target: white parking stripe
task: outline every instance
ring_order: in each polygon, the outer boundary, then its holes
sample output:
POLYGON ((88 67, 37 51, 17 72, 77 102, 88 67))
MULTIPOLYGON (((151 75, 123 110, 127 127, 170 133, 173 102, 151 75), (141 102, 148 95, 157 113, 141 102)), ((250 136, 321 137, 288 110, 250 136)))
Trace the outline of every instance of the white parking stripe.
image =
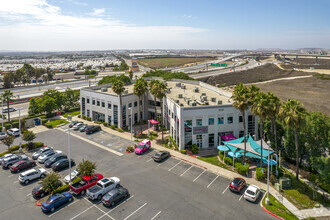
POLYGON ((126 220, 134 214, 141 209, 146 205, 148 204, 146 203, 140 207, 128 216, 123 220, 126 220))
POLYGON ((80 200, 77 200, 71 203, 67 206, 64 207, 60 209, 48 216, 49 217, 51 217, 64 209, 75 203, 79 201, 80 200))
POLYGON ((162 212, 160 210, 155 216, 150 219, 153 220, 162 212))
POLYGON ((145 162, 148 162, 150 161, 154 158, 150 158, 150 159, 145 162))
POLYGON ((219 177, 219 175, 216 177, 215 178, 207 187, 208 189, 214 181, 219 177))
POLYGON ((98 209, 103 213, 105 214, 103 215, 106 215, 113 220, 116 220, 113 218, 101 209, 90 201, 88 200, 90 199, 84 198, 84 199, 94 206, 94 207, 98 209))
POLYGON ((13 176, 15 175, 13 174, 11 175, 9 175, 8 178, 12 177, 13 176))
POLYGON ((158 164, 157 167, 161 166, 161 165, 165 163, 163 162, 162 162, 158 164))
MULTIPOLYGON (((108 214, 113 211, 117 208, 125 203, 134 197, 134 195, 131 195, 133 196, 129 196, 131 197, 129 198, 114 208, 112 209, 108 212, 106 213, 108 214)), ((102 216, 97 219, 98 220, 102 218, 102 217, 106 215, 104 213, 102 216)))
POLYGON ((224 194, 229 187, 228 185, 226 188, 222 193, 224 194))
POLYGON ((12 183, 17 183, 18 181, 19 180, 15 181, 12 183))
MULTIPOLYGON (((90 209, 94 207, 94 205, 91 206, 78 214, 69 220, 72 220, 76 218, 90 209)), ((55 213, 54 212, 54 214, 55 214, 55 213)), ((49 217, 50 217, 50 216, 49 215, 49 217)))
POLYGON ((171 171, 173 169, 183 161, 179 161, 178 163, 168 170, 169 171, 171 171))
POLYGON ((27 197, 33 194, 31 193, 30 193, 26 195, 27 197))
POLYGON ((243 193, 239 200, 240 201, 244 195, 244 193, 243 193))
POLYGON ((182 176, 194 166, 192 164, 191 167, 190 167, 179 176, 182 176))
POLYGON ((194 182, 205 172, 207 171, 205 169, 200 175, 196 177, 193 181, 194 182))

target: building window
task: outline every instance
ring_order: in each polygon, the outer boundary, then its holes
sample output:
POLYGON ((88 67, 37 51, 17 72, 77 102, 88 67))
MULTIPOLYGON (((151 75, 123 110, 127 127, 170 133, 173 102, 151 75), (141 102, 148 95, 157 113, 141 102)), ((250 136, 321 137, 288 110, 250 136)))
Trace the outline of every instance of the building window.
POLYGON ((92 100, 92 105, 95 105, 95 99, 92 100))
POLYGON ((239 121, 240 123, 243 122, 243 117, 241 116, 239 116, 239 121))
POLYGON ((168 113, 168 115, 171 115, 171 112, 169 108, 168 113))
POLYGON ((134 123, 137 123, 138 121, 138 113, 135 113, 134 116, 134 123))
POLYGON ((102 107, 105 107, 105 102, 102 102, 102 107))
POLYGON ((202 119, 196 119, 196 126, 202 126, 202 119))
POLYGON ((224 124, 224 117, 218 117, 218 124, 224 124))
POLYGON ((229 124, 233 123, 233 117, 231 116, 229 117, 227 117, 227 123, 229 124))
POLYGON ((87 102, 89 105, 90 101, 89 98, 87 98, 87 102))
POLYGON ((124 128, 126 125, 126 105, 123 105, 122 108, 122 120, 123 124, 122 122, 124 128))
POLYGON ((111 109, 111 103, 108 103, 108 109, 111 109))
POLYGON ((172 111, 172 120, 174 117, 174 115, 172 111))
POLYGON ((214 125, 214 118, 209 118, 208 124, 210 125, 214 125))
POLYGON ((137 102, 134 102, 134 107, 137 107, 137 102))
POLYGON ((113 110, 114 124, 117 125, 118 125, 118 105, 114 105, 113 107, 114 109, 113 110))
POLYGON ((85 99, 86 98, 82 97, 82 102, 81 100, 82 108, 82 115, 85 115, 85 99))
POLYGON ((244 129, 243 131, 239 131, 239 138, 244 136, 244 129))
POLYGON ((100 101, 98 100, 97 102, 97 106, 100 106, 100 101))
POLYGON ((132 103, 129 103, 128 106, 130 109, 132 107, 132 103))
POLYGON ((209 147, 214 147, 214 134, 209 134, 209 147))
POLYGON ((112 121, 112 117, 110 116, 108 116, 108 125, 111 125, 112 121))
POLYGON ((91 110, 87 109, 87 117, 90 117, 90 111, 91 110))
POLYGON ((142 105, 142 100, 140 100, 140 105, 142 105))
POLYGON ((140 121, 141 121, 143 117, 143 113, 141 111, 140 113, 140 121))

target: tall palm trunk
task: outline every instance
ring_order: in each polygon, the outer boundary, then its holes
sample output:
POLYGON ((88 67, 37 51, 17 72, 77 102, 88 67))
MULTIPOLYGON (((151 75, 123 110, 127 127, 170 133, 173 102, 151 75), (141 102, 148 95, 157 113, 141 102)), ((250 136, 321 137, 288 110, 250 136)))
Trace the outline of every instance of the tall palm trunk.
POLYGON ((296 181, 300 180, 299 179, 299 154, 298 149, 299 151, 298 142, 298 135, 296 127, 294 130, 295 143, 296 151, 296 181))
POLYGON ((8 120, 9 124, 10 122, 10 116, 9 105, 9 101, 7 98, 7 108, 8 120))
POLYGON ((261 155, 260 166, 262 169, 263 163, 263 140, 262 142, 263 138, 263 120, 260 116, 260 135, 261 139, 260 137, 261 143, 261 155))
POLYGON ((246 132, 245 117, 245 111, 241 111, 242 116, 243 120, 243 124, 244 138, 244 150, 243 163, 245 162, 246 152, 246 132))

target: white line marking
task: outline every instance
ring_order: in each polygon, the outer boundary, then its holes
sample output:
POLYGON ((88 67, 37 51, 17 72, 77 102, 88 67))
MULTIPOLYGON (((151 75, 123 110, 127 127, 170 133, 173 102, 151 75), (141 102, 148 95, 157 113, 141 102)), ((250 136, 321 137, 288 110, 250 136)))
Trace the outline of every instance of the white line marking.
POLYGON ((33 193, 30 193, 26 195, 27 197, 31 195, 33 193))
POLYGON ((160 210, 155 216, 150 219, 153 220, 162 212, 160 210))
POLYGON ((182 162, 183 161, 179 161, 178 163, 168 170, 169 171, 170 171, 182 162))
POLYGON ((222 193, 223 195, 229 187, 228 185, 226 188, 222 193))
POLYGON ((244 195, 244 193, 243 193, 239 200, 240 201, 244 195))
POLYGON ((64 209, 73 204, 79 201, 80 200, 77 200, 71 203, 67 206, 64 207, 60 209, 48 216, 49 217, 51 217, 64 209))
MULTIPOLYGON (((78 214, 69 220, 72 220, 84 213, 90 209, 94 207, 94 205, 91 206, 85 210, 78 214)), ((51 216, 50 214, 49 218, 51 216)), ((54 214, 55 214, 55 213, 54 212, 54 214)), ((53 215, 53 214, 52 213, 52 215, 53 215)))
POLYGON ((157 167, 161 166, 164 162, 162 162, 158 164, 157 167))
POLYGON ((194 182, 205 172, 207 171, 205 170, 200 174, 198 174, 200 175, 196 177, 193 181, 194 182))
MULTIPOLYGON (((113 211, 117 208, 122 205, 128 201, 135 196, 133 195, 131 196, 129 197, 131 198, 129 198, 114 208, 112 209, 108 212, 106 213, 108 214, 113 211)), ((98 220, 102 218, 102 217, 106 215, 104 213, 102 216, 97 219, 98 220)))
POLYGON ((8 178, 12 177, 13 176, 15 175, 13 174, 11 175, 9 175, 8 178))
POLYGON ((12 183, 17 183, 18 181, 19 180, 15 181, 12 183))
POLYGON ((212 183, 219 177, 219 175, 216 177, 215 178, 207 187, 208 189, 212 183))
POLYGON ((78 200, 74 201, 74 202, 69 204, 67 207, 68 207, 79 201, 80 200, 78 200))
POLYGON ((192 164, 191 167, 190 167, 179 176, 182 176, 194 166, 192 164))
POLYGON ((126 220, 138 211, 146 205, 148 204, 146 203, 140 207, 128 216, 123 220, 126 220))
POLYGON ((90 201, 88 200, 90 199, 84 198, 84 199, 94 206, 94 207, 98 209, 103 213, 105 214, 103 215, 106 215, 113 220, 116 220, 113 218, 101 209, 90 201))
POLYGON ((3 170, 2 173, 7 171, 5 170, 3 170))
POLYGON ((145 162, 148 162, 152 160, 154 159, 152 158, 150 158, 150 159, 145 162))
POLYGON ((141 155, 137 157, 139 158, 143 157, 141 156, 141 155))

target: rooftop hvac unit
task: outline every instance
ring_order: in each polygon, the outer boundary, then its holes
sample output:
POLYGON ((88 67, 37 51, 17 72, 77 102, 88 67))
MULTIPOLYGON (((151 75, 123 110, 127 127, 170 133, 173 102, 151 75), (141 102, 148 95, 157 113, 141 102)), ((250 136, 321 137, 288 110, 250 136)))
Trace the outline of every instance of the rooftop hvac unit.
POLYGON ((199 92, 199 91, 198 87, 196 87, 192 90, 197 93, 199 92))
POLYGON ((205 105, 209 105, 209 102, 207 101, 204 102, 205 105))
POLYGON ((175 100, 176 103, 179 103, 179 100, 175 100))
POLYGON ((206 96, 206 93, 202 93, 202 96, 206 96))
POLYGON ((218 100, 218 105, 222 105, 222 101, 220 100, 218 100))
POLYGON ((167 88, 166 92, 167 90, 167 93, 169 93, 171 92, 171 88, 167 88))
POLYGON ((195 106, 197 105, 196 102, 191 102, 193 103, 190 105, 195 106))
POLYGON ((201 101, 207 101, 207 97, 205 96, 201 96, 201 101))
POLYGON ((176 83, 176 87, 181 87, 181 83, 176 83))
POLYGON ((128 94, 128 90, 126 90, 125 89, 124 94, 128 94))
POLYGON ((216 98, 214 97, 212 97, 211 100, 212 102, 216 102, 216 98))
POLYGON ((191 101, 189 100, 187 100, 187 104, 190 105, 191 103, 191 101))
POLYGON ((181 88, 184 89, 186 89, 186 86, 182 84, 181 88))
POLYGON ((230 99, 228 99, 228 103, 230 103, 230 99))
POLYGON ((101 88, 101 92, 107 92, 107 88, 101 88))
POLYGON ((178 98, 183 98, 182 94, 178 94, 178 98))
POLYGON ((184 106, 181 102, 180 106, 183 107, 184 106))

